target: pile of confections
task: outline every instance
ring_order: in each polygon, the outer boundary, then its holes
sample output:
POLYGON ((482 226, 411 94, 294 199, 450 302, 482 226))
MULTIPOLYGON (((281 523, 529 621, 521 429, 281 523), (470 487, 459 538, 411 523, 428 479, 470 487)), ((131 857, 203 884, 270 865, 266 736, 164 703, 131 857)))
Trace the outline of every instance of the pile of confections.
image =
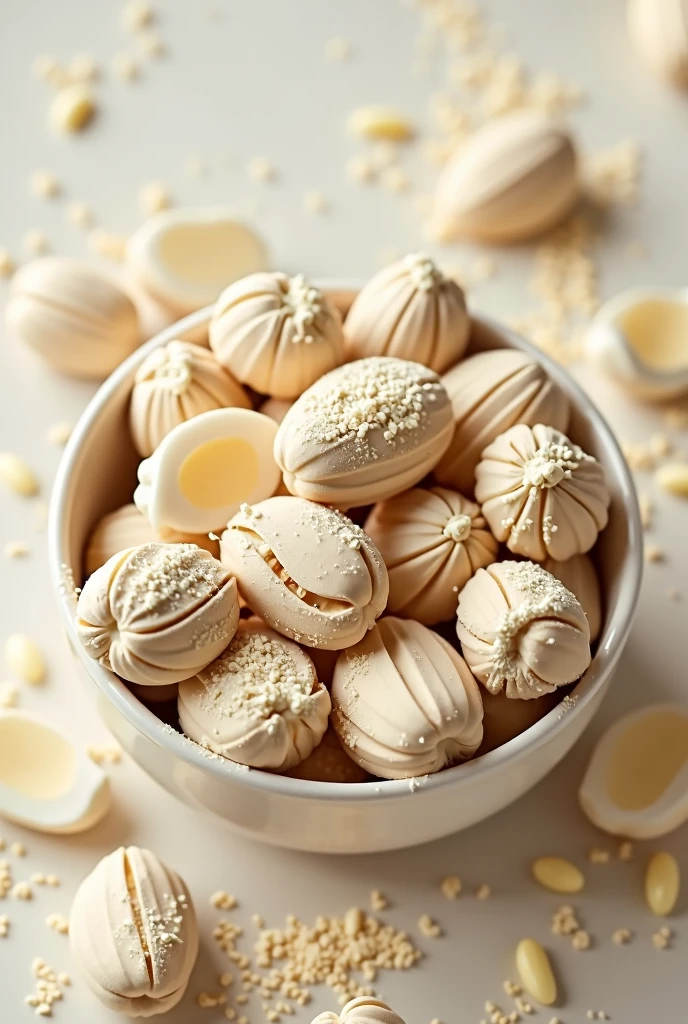
POLYGON ((569 400, 537 361, 515 349, 466 354, 472 328, 462 292, 425 254, 412 254, 379 272, 344 309, 302 277, 261 271, 232 283, 217 300, 209 327, 209 347, 177 339, 155 349, 139 364, 130 399, 131 439, 142 459, 132 503, 109 514, 96 527, 85 550, 85 581, 76 610, 78 634, 87 653, 130 685, 134 693, 208 751, 241 765, 317 781, 351 782, 420 777, 482 754, 518 734, 547 713, 587 669, 601 624, 600 588, 590 552, 607 523, 609 498, 603 467, 568 435, 569 400))

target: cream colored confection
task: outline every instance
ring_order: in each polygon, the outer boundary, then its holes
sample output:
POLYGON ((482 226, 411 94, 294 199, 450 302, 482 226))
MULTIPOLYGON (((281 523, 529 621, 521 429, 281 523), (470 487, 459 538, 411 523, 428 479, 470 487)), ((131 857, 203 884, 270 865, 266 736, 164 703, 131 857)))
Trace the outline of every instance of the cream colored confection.
POLYGON ((492 693, 506 692, 507 697, 527 699, 539 697, 576 680, 584 673, 591 661, 588 621, 577 599, 553 576, 536 563, 504 561, 479 570, 460 592, 457 616, 457 632, 465 659, 476 678, 492 693))
POLYGON ((513 552, 537 561, 544 561, 548 556, 562 561, 592 549, 599 532, 607 525, 610 496, 601 464, 568 439, 563 433, 549 426, 518 424, 496 438, 484 451, 476 470, 476 498, 494 536, 513 552))
POLYGON ((107 776, 69 736, 51 722, 31 712, 0 708, 0 817, 42 832, 61 834, 75 834, 91 828, 101 820, 110 808, 110 788, 107 776))
POLYGON ((330 723, 319 745, 314 748, 310 755, 293 768, 284 773, 292 778, 317 782, 347 784, 356 784, 365 782, 370 778, 369 774, 354 761, 346 752, 335 730, 330 723))
POLYGON ((520 110, 489 121, 458 147, 444 167, 435 192, 431 234, 444 240, 462 238, 493 243, 512 242, 531 237, 553 226, 569 213, 579 194, 579 178, 576 153, 572 139, 562 126, 539 112, 520 110))
POLYGON ((69 919, 69 939, 75 965, 89 988, 109 1009, 133 1018, 148 1017, 166 1012, 179 1003, 183 996, 197 956, 199 943, 196 915, 187 887, 181 878, 148 850, 135 847, 121 847, 100 861, 80 885, 73 902, 69 919))
POLYGON ((138 468, 139 485, 134 494, 134 503, 160 534, 175 531, 197 533, 220 532, 242 503, 260 500, 274 494, 279 484, 280 472, 272 453, 277 427, 273 419, 252 410, 237 408, 223 408, 202 413, 177 425, 164 438, 151 457, 143 461, 138 468))
POLYGON ((109 278, 100 272, 64 257, 47 256, 29 262, 14 274, 11 284, 11 296, 6 308, 6 318, 9 329, 58 371, 75 377, 103 379, 136 348, 140 341, 137 314, 131 299, 109 278))
POLYGON ((453 430, 452 412, 447 394, 435 373, 417 363, 386 357, 372 357, 344 365, 322 378, 297 400, 281 422, 275 442, 275 457, 283 472, 286 485, 294 495, 344 508, 369 504, 401 492, 416 484, 432 469, 450 442, 453 430))
POLYGON ((239 611, 236 581, 229 571, 207 552, 191 544, 150 543, 118 553, 89 578, 79 596, 76 613, 77 634, 87 654, 127 681, 150 685, 169 684, 189 678, 201 670, 222 652, 234 635, 238 623, 239 611))
POLYGON ((340 650, 360 640, 384 610, 388 594, 388 575, 381 556, 368 536, 341 513, 299 498, 278 496, 251 507, 243 506, 230 522, 221 539, 221 561, 236 576, 241 595, 251 609, 276 631, 310 647, 340 650))
POLYGON ((371 774, 387 779, 416 777, 436 772, 447 766, 471 758, 482 741, 482 703, 478 686, 462 657, 446 640, 416 621, 385 616, 359 643, 343 652, 337 662, 332 686, 333 724, 352 758, 371 774))
POLYGON ((158 301, 177 318, 211 304, 232 281, 266 268, 269 261, 267 249, 262 239, 250 226, 238 220, 231 209, 226 207, 178 208, 155 213, 128 239, 125 254, 125 264, 128 277, 158 301))
POLYGON ((470 319, 467 313, 463 291, 455 281, 445 277, 433 261, 423 253, 413 253, 379 271, 359 293, 352 305, 344 325, 346 359, 357 359, 369 356, 390 356, 416 361, 439 373, 446 371, 461 358, 467 345, 470 331, 470 319))
POLYGON ((544 569, 560 580, 567 589, 572 592, 581 605, 589 623, 591 643, 598 639, 602 624, 602 599, 600 583, 594 563, 587 554, 580 554, 563 561, 547 558, 542 564, 544 569))
POLYGON ((310 1024, 405 1024, 404 1020, 384 1002, 371 996, 359 996, 349 1001, 338 1013, 331 1011, 326 1011, 318 1015, 310 1024))
POLYGON ((123 550, 144 544, 163 540, 167 543, 181 543, 194 544, 205 549, 215 557, 219 557, 219 543, 202 534, 184 534, 171 532, 161 538, 133 503, 125 505, 106 515, 99 521, 89 537, 84 554, 84 572, 86 577, 91 575, 114 555, 123 550))
POLYGON ((477 569, 488 565, 496 559, 498 546, 476 504, 445 488, 436 487, 429 489, 416 488, 377 504, 370 513, 364 527, 383 557, 389 574, 389 595, 386 611, 430 625, 449 620, 455 615, 459 592, 477 569))
POLYGON ((185 734, 208 749, 228 759, 247 766, 279 772, 289 769, 305 759, 320 742, 327 727, 331 704, 328 690, 318 681, 313 662, 297 644, 256 621, 241 624, 226 650, 195 677, 180 684, 178 703, 180 724, 185 734))
POLYGON ((630 38, 638 53, 655 74, 676 86, 688 89, 688 0, 628 0, 627 9, 628 26, 630 38))
POLYGON ((130 402, 130 426, 135 447, 143 458, 150 456, 174 427, 204 412, 220 408, 233 407, 251 409, 251 403, 243 388, 224 367, 219 364, 208 349, 185 341, 173 340, 166 345, 155 349, 141 364, 136 374, 130 402))
POLYGON ((434 476, 439 483, 470 496, 474 489, 474 473, 482 452, 496 437, 517 423, 547 423, 563 432, 567 429, 570 415, 569 401, 563 391, 550 379, 541 365, 523 353, 513 350, 499 350, 480 353, 464 360, 442 377, 442 382, 450 397, 454 419, 454 433, 446 452, 435 467, 434 476))
POLYGON ((277 398, 294 399, 318 379, 343 361, 344 343, 340 314, 324 294, 299 275, 291 278, 282 273, 264 272, 245 277, 226 288, 215 305, 210 326, 210 344, 219 361, 241 381, 261 393, 277 398))

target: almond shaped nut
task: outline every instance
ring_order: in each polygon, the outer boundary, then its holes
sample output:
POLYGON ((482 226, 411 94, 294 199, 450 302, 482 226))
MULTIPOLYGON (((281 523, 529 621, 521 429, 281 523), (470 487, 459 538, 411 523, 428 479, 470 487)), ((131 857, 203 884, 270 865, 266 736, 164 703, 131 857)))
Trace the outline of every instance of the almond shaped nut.
POLYGON ((150 1016, 166 1012, 179 1003, 183 996, 197 956, 199 943, 196 916, 188 890, 182 879, 151 852, 137 847, 121 847, 101 860, 81 884, 73 901, 69 921, 69 938, 74 961, 87 986, 108 1008, 131 1017, 150 1016))
POLYGON ((405 1024, 404 1020, 384 1002, 371 996, 359 996, 349 1001, 339 1012, 329 1011, 320 1014, 313 1020, 311 1024, 405 1024))
POLYGON ((663 465, 656 471, 655 478, 659 486, 667 492, 678 497, 688 498, 688 464, 684 463, 673 462, 663 465))
POLYGON ((585 879, 581 870, 574 864, 565 858, 554 856, 542 856, 533 861, 531 868, 534 879, 541 885, 551 891, 563 894, 573 894, 582 891, 585 885, 585 879))
POLYGON ((290 277, 283 273, 266 271, 252 274, 235 282, 223 291, 215 304, 209 329, 210 346, 219 362, 241 382, 270 397, 294 399, 322 376, 343 362, 344 340, 339 312, 324 294, 301 275, 290 277))
POLYGON ((540 943, 530 937, 520 941, 516 950, 516 966, 524 989, 535 999, 540 1003, 548 1006, 555 1003, 557 996, 557 985, 547 953, 540 943))
POLYGON ((162 543, 149 543, 122 551, 112 557, 87 580, 77 602, 76 631, 83 648, 90 657, 129 682, 153 686, 178 682, 194 675, 217 657, 234 636, 239 618, 239 607, 236 581, 229 571, 208 552, 192 544, 162 543))
POLYGON ((658 916, 669 916, 675 907, 680 891, 680 869, 676 858, 668 852, 657 852, 648 861, 645 876, 645 894, 648 905, 654 914, 658 916))
POLYGON ((446 451, 432 472, 438 483, 455 489, 470 498, 474 493, 475 471, 483 450, 498 436, 516 424, 544 423, 565 433, 569 424, 570 406, 567 396, 550 378, 542 366, 524 353, 514 350, 484 351, 464 359, 441 378, 450 399, 454 420, 454 431, 446 451))
POLYGON ((424 253, 412 253, 384 268, 375 275, 356 296, 344 324, 347 361, 372 356, 390 356, 415 361, 440 374, 458 362, 468 345, 470 322, 462 289, 455 281, 444 276, 435 263, 424 253))
POLYGON ((33 497, 39 492, 39 483, 33 471, 23 459, 11 452, 0 452, 0 483, 17 496, 26 497, 33 497))
POLYGON ((9 670, 22 681, 33 685, 37 685, 45 681, 46 671, 44 658, 37 644, 26 634, 11 634, 6 638, 4 648, 5 662, 9 670))
POLYGON ((61 88, 54 97, 49 108, 49 119, 51 127, 61 133, 75 133, 81 131, 90 123, 96 112, 96 105, 94 96, 91 89, 85 83, 73 83, 61 88))
POLYGON ((65 257, 47 256, 27 262, 12 278, 10 298, 6 308, 6 320, 9 329, 58 372, 81 378, 102 379, 118 366, 140 343, 137 312, 130 298, 106 275, 65 257))
POLYGON ((561 125, 544 115, 531 111, 518 111, 492 120, 461 144, 442 171, 435 193, 432 232, 444 240, 462 238, 484 242, 512 242, 532 237, 555 225, 569 213, 578 198, 579 180, 576 151, 571 137, 561 125))
POLYGON ((343 508, 371 504, 402 492, 420 481, 434 466, 450 442, 454 428, 449 398, 436 373, 417 363, 391 357, 371 357, 346 364, 325 375, 300 396, 286 414, 277 432, 274 453, 289 492, 298 496, 343 508))
POLYGON ((385 609, 388 593, 388 576, 383 560, 370 538, 341 513, 306 500, 289 496, 278 496, 241 509, 230 521, 221 539, 221 561, 237 578, 240 594, 250 608, 274 630, 306 646, 338 651, 361 639, 385 609))
POLYGON ((414 128, 410 121, 394 108, 380 105, 372 105, 355 109, 349 116, 347 123, 352 134, 363 138, 396 142, 407 141, 414 135, 414 128))

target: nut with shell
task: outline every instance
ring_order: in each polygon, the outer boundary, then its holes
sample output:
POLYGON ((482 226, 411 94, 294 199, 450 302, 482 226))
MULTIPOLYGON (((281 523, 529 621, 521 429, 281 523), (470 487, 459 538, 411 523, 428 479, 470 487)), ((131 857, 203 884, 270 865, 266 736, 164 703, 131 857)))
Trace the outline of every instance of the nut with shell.
POLYGON ((378 548, 386 564, 389 576, 388 612, 430 625, 449 620, 455 615, 459 592, 478 568, 491 564, 497 556, 498 544, 490 532, 477 504, 446 488, 435 487, 430 489, 416 488, 377 504, 368 516, 364 528, 378 548))
POLYGON ((589 624, 579 600, 558 580, 536 563, 504 561, 479 570, 460 592, 457 615, 457 633, 464 657, 474 676, 494 695, 504 690, 508 698, 536 699, 576 680, 584 673, 591 661, 589 624))
POLYGON ((190 544, 149 543, 117 553, 89 578, 79 596, 76 612, 76 629, 83 648, 90 657, 129 682, 153 686, 178 682, 194 675, 217 657, 232 639, 238 623, 239 609, 236 581, 230 572, 206 551, 190 544))
POLYGON ((312 502, 290 496, 277 496, 250 506, 244 506, 230 521, 221 539, 221 561, 237 578, 240 594, 247 604, 266 624, 279 633, 309 647, 339 650, 357 642, 372 628, 385 607, 388 594, 388 576, 383 560, 370 538, 341 513, 312 502))
POLYGON ((209 331, 210 346, 217 358, 238 380, 259 392, 275 398, 294 399, 324 374, 342 363, 344 355, 344 341, 340 313, 324 294, 299 275, 291 277, 279 272, 260 272, 241 279, 230 285, 219 297, 214 308, 209 331))
POLYGON ((74 961, 87 986, 109 1009, 133 1018, 148 1017, 167 1012, 182 1000, 197 956, 199 944, 196 916, 188 890, 181 877, 148 850, 132 846, 118 849, 102 859, 80 885, 73 902, 69 919, 69 938, 74 961))
POLYGON ((130 428, 136 449, 143 458, 149 457, 175 426, 205 412, 226 407, 252 408, 246 392, 225 368, 220 365, 207 348, 181 340, 173 340, 165 345, 154 349, 142 363, 136 373, 130 401, 130 428))
POLYGON ((476 472, 476 497, 493 534, 513 552, 537 561, 543 561, 549 556, 561 562, 591 549, 599 533, 607 525, 610 496, 601 464, 572 442, 561 432, 539 423, 532 427, 519 423, 495 439, 484 451, 476 472))
POLYGON ((550 379, 542 366, 523 352, 515 350, 484 351, 463 360, 441 378, 450 399, 454 418, 454 432, 448 447, 432 473, 438 483, 468 496, 474 494, 475 470, 483 450, 499 435, 517 423, 545 423, 565 432, 568 426, 570 413, 569 401, 561 388, 550 379))
POLYGON ((375 776, 388 779, 410 778, 437 772, 446 766, 470 759, 482 741, 482 703, 478 686, 461 655, 442 637, 416 621, 386 616, 359 643, 342 652, 336 663, 332 687, 333 724, 349 754, 360 766, 375 776))
POLYGON ((424 253, 413 253, 382 269, 368 282, 355 299, 345 320, 346 358, 350 360, 373 356, 392 356, 417 362, 439 373, 445 372, 461 358, 468 343, 470 327, 463 291, 455 281, 444 276, 435 263, 424 253))

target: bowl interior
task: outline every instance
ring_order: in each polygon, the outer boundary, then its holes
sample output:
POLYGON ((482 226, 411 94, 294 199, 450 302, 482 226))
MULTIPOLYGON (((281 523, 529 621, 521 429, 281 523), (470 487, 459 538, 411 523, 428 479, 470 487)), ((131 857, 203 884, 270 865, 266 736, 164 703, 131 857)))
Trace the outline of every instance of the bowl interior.
MULTIPOLYGON (((91 530, 103 515, 132 500, 139 458, 132 445, 128 423, 128 400, 137 367, 151 349, 178 337, 202 343, 207 339, 208 309, 190 316, 160 334, 132 355, 101 387, 78 423, 66 449, 55 485, 51 510, 51 568, 73 641, 73 603, 64 592, 65 569, 69 571, 78 585, 83 581, 83 551, 91 530)), ((592 663, 575 688, 576 706, 592 696, 603 674, 616 659, 625 641, 638 593, 642 568, 642 541, 637 501, 631 477, 614 437, 598 411, 566 371, 509 330, 481 318, 474 317, 469 353, 504 347, 519 348, 540 361, 568 395, 572 404, 571 437, 604 465, 611 493, 610 522, 594 553, 600 575, 605 613, 603 628, 592 663)), ((445 770, 427 781, 434 783, 469 768, 495 766, 529 744, 550 736, 562 716, 556 708, 524 733, 472 762, 445 770)), ((163 742, 163 724, 153 714, 144 714, 139 700, 113 675, 91 661, 87 667, 100 687, 146 732, 160 730, 159 742, 170 743, 169 730, 163 742)), ((248 776, 262 776, 268 785, 277 782, 286 788, 323 787, 360 792, 369 787, 326 783, 311 783, 251 771, 248 776)), ((200 756, 197 762, 215 774, 232 765, 212 764, 200 756)), ((188 741, 176 753, 192 758, 188 741)), ((383 787, 399 788, 399 782, 382 782, 383 787)))

